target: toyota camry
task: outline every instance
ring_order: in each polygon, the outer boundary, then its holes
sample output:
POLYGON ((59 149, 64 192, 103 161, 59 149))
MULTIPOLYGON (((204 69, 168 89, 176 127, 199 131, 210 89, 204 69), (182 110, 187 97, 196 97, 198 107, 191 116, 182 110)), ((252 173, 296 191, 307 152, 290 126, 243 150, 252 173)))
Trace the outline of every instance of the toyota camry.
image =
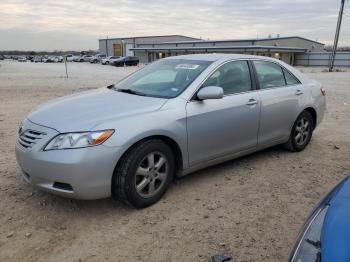
POLYGON ((63 196, 81 199, 97 199, 111 196, 135 207, 146 207, 158 201, 166 191, 175 176, 182 176, 203 168, 242 156, 269 147, 281 144, 289 150, 295 152, 303 150, 310 141, 314 130, 323 118, 325 110, 325 91, 321 85, 282 61, 267 57, 227 54, 200 54, 165 58, 144 67, 114 85, 55 99, 36 108, 20 124, 16 146, 16 154, 23 178, 37 188, 63 196))

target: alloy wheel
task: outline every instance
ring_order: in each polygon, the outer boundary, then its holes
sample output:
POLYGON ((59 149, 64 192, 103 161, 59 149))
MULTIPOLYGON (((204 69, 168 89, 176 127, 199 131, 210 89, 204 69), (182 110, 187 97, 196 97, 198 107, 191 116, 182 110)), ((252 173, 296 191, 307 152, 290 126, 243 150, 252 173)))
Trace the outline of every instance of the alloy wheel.
POLYGON ((310 123, 308 119, 304 117, 302 117, 298 122, 296 128, 295 127, 294 139, 296 144, 300 146, 304 145, 304 144, 307 140, 311 131, 310 129, 311 127, 310 123))
POLYGON ((136 171, 135 178, 135 184, 136 190, 139 195, 144 198, 148 198, 153 196, 164 186, 169 170, 169 166, 168 161, 164 154, 157 152, 152 152, 143 158, 138 167, 136 171))

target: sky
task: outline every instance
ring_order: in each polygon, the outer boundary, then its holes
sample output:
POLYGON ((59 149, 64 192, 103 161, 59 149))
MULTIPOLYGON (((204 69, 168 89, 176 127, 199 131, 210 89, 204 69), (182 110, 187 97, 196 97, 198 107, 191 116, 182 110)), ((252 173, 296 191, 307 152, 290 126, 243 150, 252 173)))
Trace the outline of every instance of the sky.
MULTIPOLYGON (((137 36, 177 34, 206 39, 229 39, 264 38, 270 35, 288 36, 297 35, 328 44, 332 44, 341 0, 89 0, 0 0, 0 50, 32 50, 36 51, 71 50, 98 50, 98 38, 128 37, 137 36)), ((350 0, 346 0, 345 7, 345 13, 339 42, 340 46, 350 46, 350 0)))

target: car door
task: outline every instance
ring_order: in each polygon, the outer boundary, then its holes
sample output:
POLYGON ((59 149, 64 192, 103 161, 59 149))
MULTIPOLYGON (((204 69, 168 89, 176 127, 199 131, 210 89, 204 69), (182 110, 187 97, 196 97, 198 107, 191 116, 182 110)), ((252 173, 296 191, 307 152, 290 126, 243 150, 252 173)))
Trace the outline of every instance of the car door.
POLYGON ((124 60, 125 65, 129 66, 130 64, 130 59, 131 61, 130 57, 125 57, 125 62, 124 60))
POLYGON ((298 79, 287 70, 276 63, 271 61, 266 61, 258 60, 252 62, 256 71, 259 89, 258 93, 261 103, 261 112, 259 134, 259 144, 272 143, 284 140, 289 137, 291 128, 298 115, 300 110, 299 103, 304 94, 304 90, 302 85, 298 79))
POLYGON ((202 87, 209 86, 219 86, 223 88, 224 92, 224 98, 218 99, 199 101, 194 99, 186 105, 187 115, 188 147, 190 165, 238 152, 246 149, 255 147, 257 144, 257 137, 258 131, 260 106, 257 93, 254 89, 251 79, 250 68, 247 61, 240 60, 228 62, 219 67, 204 83, 202 87))

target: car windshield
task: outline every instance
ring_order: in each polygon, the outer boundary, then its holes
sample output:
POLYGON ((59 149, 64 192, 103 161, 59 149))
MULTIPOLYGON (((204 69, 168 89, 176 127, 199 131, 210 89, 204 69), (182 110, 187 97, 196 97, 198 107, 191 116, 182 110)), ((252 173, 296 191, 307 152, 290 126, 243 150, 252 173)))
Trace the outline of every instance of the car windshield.
POLYGON ((132 94, 156 97, 168 98, 172 98, 177 96, 185 90, 212 62, 210 61, 205 61, 182 59, 164 59, 153 63, 147 66, 126 78, 114 86, 115 91, 127 92, 132 94))

